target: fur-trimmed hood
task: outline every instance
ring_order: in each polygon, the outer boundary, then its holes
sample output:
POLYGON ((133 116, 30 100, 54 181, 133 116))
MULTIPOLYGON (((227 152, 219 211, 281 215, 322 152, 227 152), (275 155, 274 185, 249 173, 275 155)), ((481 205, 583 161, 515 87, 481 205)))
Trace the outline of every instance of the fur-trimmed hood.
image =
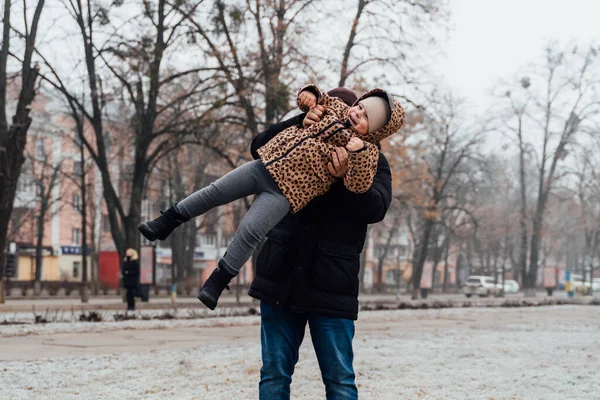
POLYGON ((391 112, 389 121, 387 123, 383 128, 363 136, 361 138, 371 143, 377 143, 397 132, 405 123, 405 115, 404 110, 399 101, 388 93, 387 91, 378 88, 370 91, 359 98, 354 104, 355 106, 362 100, 368 97, 375 96, 380 97, 386 101, 390 107, 391 112))

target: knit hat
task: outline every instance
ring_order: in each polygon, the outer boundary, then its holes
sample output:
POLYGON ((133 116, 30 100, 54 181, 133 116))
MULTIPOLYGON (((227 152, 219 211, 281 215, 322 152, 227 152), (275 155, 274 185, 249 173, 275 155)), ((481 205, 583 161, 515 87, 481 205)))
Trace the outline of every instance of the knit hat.
POLYGON ((361 136, 361 139, 370 143, 376 144, 395 133, 405 124, 405 114, 402 106, 397 99, 392 96, 385 90, 377 88, 370 91, 359 98, 355 105, 371 97, 376 96, 384 100, 390 108, 391 113, 389 119, 383 128, 373 132, 368 133, 366 136, 361 136))
POLYGON ((372 96, 362 99, 359 103, 365 107, 368 120, 368 132, 371 133, 375 132, 384 127, 390 119, 391 112, 389 104, 382 98, 378 96, 372 96))
POLYGON ((357 98, 357 96, 353 91, 343 87, 339 88, 333 89, 328 92, 327 92, 329 96, 334 97, 340 98, 343 102, 349 106, 351 106, 356 102, 357 98))

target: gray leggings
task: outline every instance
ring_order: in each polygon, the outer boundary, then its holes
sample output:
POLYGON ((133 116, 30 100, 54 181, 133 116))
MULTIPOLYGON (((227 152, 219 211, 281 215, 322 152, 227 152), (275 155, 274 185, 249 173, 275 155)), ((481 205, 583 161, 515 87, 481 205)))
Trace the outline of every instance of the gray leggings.
POLYGON ((213 208, 253 194, 258 194, 239 226, 237 231, 222 260, 226 269, 232 274, 237 275, 241 268, 252 255, 254 250, 270 230, 289 212, 290 204, 260 160, 256 160, 247 163, 233 170, 206 187, 195 192, 176 205, 176 211, 185 216, 191 218, 201 215, 213 208))

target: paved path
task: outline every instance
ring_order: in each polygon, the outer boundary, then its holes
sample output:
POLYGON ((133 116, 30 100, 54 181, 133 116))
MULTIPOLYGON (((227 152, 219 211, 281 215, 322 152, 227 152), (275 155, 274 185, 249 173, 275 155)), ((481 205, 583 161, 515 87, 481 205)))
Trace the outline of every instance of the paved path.
MULTIPOLYGON (((259 316, 232 319, 185 321, 180 320, 166 321, 158 326, 145 321, 129 321, 125 323, 105 323, 99 327, 100 332, 56 332, 51 324, 46 325, 47 330, 38 330, 36 334, 7 337, 0 336, 0 361, 32 360, 62 356, 84 355, 97 356, 102 354, 162 350, 196 349, 207 343, 214 344, 259 343, 260 333, 259 316), (210 323, 217 326, 202 326, 210 323)), ((362 312, 357 323, 357 340, 371 333, 399 338, 410 333, 424 333, 443 334, 444 330, 464 330, 466 335, 474 329, 495 331, 502 330, 509 324, 519 324, 572 326, 574 330, 583 325, 597 324, 600 319, 600 306, 554 306, 548 307, 507 308, 452 309, 440 310, 405 310, 381 312, 362 312)))
MULTIPOLYGON (((0 313, 29 312, 33 310, 37 312, 74 309, 78 311, 85 310, 124 310, 126 306, 122 298, 117 296, 99 296, 91 297, 88 303, 81 303, 80 299, 76 297, 52 299, 7 299, 6 304, 0 304, 0 313)), ((466 299, 463 294, 433 294, 428 297, 427 302, 452 300, 453 301, 469 301, 473 303, 486 302, 501 302, 512 299, 523 299, 523 293, 511 294, 503 298, 487 298, 483 299, 477 298, 466 299)), ((410 296, 405 294, 398 295, 392 294, 361 294, 359 298, 361 305, 376 302, 393 303, 410 302, 410 296)), ((163 297, 151 296, 150 301, 145 303, 138 300, 135 305, 139 310, 162 309, 172 308, 171 297, 163 297)), ((236 296, 228 293, 219 300, 219 306, 255 306, 259 303, 244 293, 240 297, 240 303, 236 303, 236 296)), ((178 296, 176 300, 176 306, 183 308, 194 308, 201 306, 196 297, 178 296)), ((555 293, 554 297, 547 297, 545 292, 538 292, 534 300, 551 299, 566 299, 566 294, 562 292, 555 293)), ((591 298, 578 296, 577 298, 586 299, 591 298)))

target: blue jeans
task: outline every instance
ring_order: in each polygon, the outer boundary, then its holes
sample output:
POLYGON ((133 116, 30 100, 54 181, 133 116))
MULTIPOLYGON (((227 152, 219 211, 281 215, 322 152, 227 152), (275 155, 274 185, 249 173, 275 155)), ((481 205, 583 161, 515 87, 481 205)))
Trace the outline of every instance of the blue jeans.
POLYGON ((306 324, 308 323, 315 351, 325 386, 327 400, 349 400, 358 399, 358 395, 353 366, 353 353, 352 342, 355 332, 354 321, 349 319, 327 317, 310 314, 301 314, 295 313, 286 308, 276 308, 269 303, 261 302, 261 336, 262 358, 261 379, 259 385, 259 399, 264 400, 290 400, 290 386, 294 369, 299 357, 299 349, 304 337, 306 324))

